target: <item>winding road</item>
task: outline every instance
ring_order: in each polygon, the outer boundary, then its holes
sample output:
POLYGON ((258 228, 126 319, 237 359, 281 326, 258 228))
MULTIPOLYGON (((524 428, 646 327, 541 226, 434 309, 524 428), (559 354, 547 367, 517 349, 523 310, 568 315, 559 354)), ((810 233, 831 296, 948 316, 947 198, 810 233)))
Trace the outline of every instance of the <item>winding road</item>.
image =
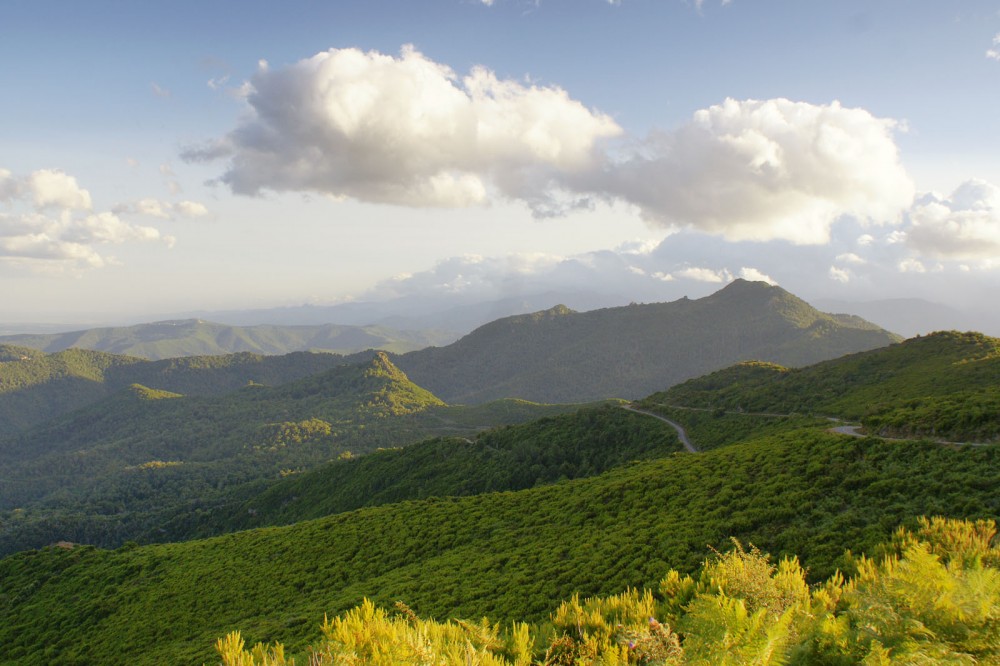
POLYGON ((687 451, 691 453, 698 453, 699 451, 692 443, 688 437, 684 428, 679 424, 671 420, 652 412, 641 410, 631 405, 622 405, 622 408, 632 412, 649 416, 657 419, 668 424, 676 430, 680 441, 687 451))

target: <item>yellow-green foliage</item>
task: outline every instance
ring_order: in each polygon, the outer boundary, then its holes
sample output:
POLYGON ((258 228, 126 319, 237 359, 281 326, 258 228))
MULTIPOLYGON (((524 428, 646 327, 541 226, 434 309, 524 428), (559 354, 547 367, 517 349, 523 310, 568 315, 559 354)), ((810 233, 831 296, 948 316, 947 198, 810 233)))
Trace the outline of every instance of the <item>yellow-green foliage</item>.
MULTIPOLYGON (((345 614, 322 623, 323 642, 311 650, 309 666, 376 664, 588 665, 613 666, 632 664, 658 665, 897 664, 1000 664, 1000 549, 995 545, 996 527, 992 521, 972 522, 922 518, 916 531, 899 530, 881 558, 859 558, 856 575, 847 582, 839 573, 810 589, 804 571, 794 557, 774 564, 754 546, 746 549, 734 540, 735 548, 706 562, 697 579, 671 571, 659 584, 659 600, 648 590, 630 589, 619 595, 584 599, 574 596, 556 609, 546 630, 533 632, 527 624, 515 623, 505 634, 485 618, 479 623, 424 621, 400 604, 401 614, 394 616, 367 601, 345 614)), ((224 666, 287 666, 281 645, 258 645, 248 652, 239 633, 232 633, 216 644, 224 666)))
MULTIPOLYGON (((515 624, 507 637, 500 637, 499 627, 484 619, 478 624, 452 620, 443 623, 420 619, 402 604, 397 604, 402 615, 392 616, 366 599, 361 605, 332 620, 325 619, 321 629, 325 640, 317 647, 312 649, 309 658, 309 666, 396 666, 401 664, 455 666, 525 666, 531 663, 532 646, 528 625, 515 624)), ((233 632, 218 641, 216 647, 224 666, 294 666, 294 659, 286 658, 281 643, 270 646, 259 644, 246 651, 240 632, 233 632)))

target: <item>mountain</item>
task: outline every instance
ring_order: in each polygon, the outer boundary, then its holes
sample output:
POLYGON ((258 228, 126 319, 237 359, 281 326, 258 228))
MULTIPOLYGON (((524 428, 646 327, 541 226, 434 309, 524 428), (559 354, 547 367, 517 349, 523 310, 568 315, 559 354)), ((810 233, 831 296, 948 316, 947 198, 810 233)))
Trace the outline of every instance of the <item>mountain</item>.
POLYGON ((763 360, 789 365, 805 365, 849 353, 888 345, 900 338, 855 316, 823 314, 781 288, 763 282, 737 281, 703 299, 612 308, 580 313, 561 306, 533 314, 504 318, 481 327, 451 345, 412 352, 395 358, 395 363, 417 382, 449 402, 475 403, 502 397, 517 397, 540 402, 577 402, 611 397, 637 398, 685 380, 745 360, 763 360))
POLYGON ((250 383, 277 385, 348 363, 350 359, 339 355, 301 352, 280 356, 267 356, 245 353, 222 356, 192 357, 155 361, 102 352, 74 349, 49 354, 28 348, 0 344, 0 435, 17 433, 31 426, 92 404, 134 384, 190 395, 203 396, 219 395, 239 389, 250 383))
MULTIPOLYGON (((229 392, 182 396, 177 389, 186 379, 213 379, 184 372, 150 379, 175 379, 171 382, 126 385, 95 402, 0 441, 0 554, 66 539, 113 546, 130 539, 164 540, 184 535, 188 523, 173 520, 179 514, 187 517, 233 498, 254 495, 272 482, 331 462, 388 447, 401 447, 434 436, 470 437, 487 427, 520 422, 576 409, 573 405, 545 406, 519 401, 502 401, 474 407, 450 407, 406 377, 382 351, 363 363, 340 365, 271 387, 252 382, 229 392)), ((224 364, 218 385, 232 368, 224 364)), ((187 369, 191 359, 180 359, 181 368, 187 369)), ((217 363, 228 357, 207 357, 217 363)), ((137 364, 157 365, 163 363, 141 361, 137 364)))
POLYGON ((301 326, 258 325, 242 327, 215 323, 198 319, 187 319, 156 322, 126 327, 100 328, 48 334, 25 334, 0 336, 0 343, 32 348, 51 353, 76 348, 134 356, 155 360, 188 356, 219 355, 240 352, 274 355, 281 355, 296 351, 319 351, 348 354, 369 349, 380 349, 401 353, 434 345, 448 344, 458 335, 439 330, 401 331, 382 326, 349 326, 332 324, 301 326))

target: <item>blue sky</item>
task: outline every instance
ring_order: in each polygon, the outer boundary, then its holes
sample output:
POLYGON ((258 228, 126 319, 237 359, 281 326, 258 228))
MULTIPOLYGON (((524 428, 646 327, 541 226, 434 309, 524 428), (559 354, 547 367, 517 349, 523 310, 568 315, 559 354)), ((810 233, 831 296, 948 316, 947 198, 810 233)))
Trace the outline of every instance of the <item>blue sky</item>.
POLYGON ((802 296, 858 300, 915 296, 984 309, 1000 285, 1000 2, 851 2, 522 0, 397 2, 63 2, 4 0, 0 8, 0 281, 6 321, 134 320, 174 312, 451 293, 485 300, 532 290, 592 290, 645 301, 702 295, 739 276, 769 279, 802 296))

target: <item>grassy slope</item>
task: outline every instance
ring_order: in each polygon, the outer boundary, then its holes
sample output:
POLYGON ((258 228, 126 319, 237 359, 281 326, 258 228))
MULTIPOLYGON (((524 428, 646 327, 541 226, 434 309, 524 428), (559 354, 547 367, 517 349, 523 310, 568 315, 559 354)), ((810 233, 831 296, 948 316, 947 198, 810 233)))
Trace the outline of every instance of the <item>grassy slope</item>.
POLYGON ((556 600, 578 592, 588 596, 653 583, 671 567, 692 572, 707 554, 707 546, 724 547, 730 535, 752 542, 775 555, 799 553, 815 579, 844 564, 843 548, 861 551, 887 538, 893 527, 923 513, 967 517, 994 517, 999 513, 1000 451, 859 440, 803 430, 693 456, 682 454, 621 468, 600 476, 517 492, 409 502, 357 511, 290 526, 248 531, 209 540, 108 552, 84 548, 23 553, 0 562, 0 663, 198 663, 211 660, 213 638, 239 626, 250 641, 283 638, 298 647, 317 636, 315 623, 322 614, 342 611, 367 596, 386 606, 401 598, 424 616, 542 619, 556 600))
POLYGON ((510 395, 543 402, 568 402, 612 397, 635 398, 742 360, 768 360, 790 365, 802 365, 860 350, 884 346, 899 339, 863 320, 823 314, 779 287, 739 280, 704 299, 611 308, 578 314, 561 306, 541 313, 506 318, 487 324, 447 347, 422 350, 402 356, 395 361, 415 381, 450 402, 476 402, 510 395))

